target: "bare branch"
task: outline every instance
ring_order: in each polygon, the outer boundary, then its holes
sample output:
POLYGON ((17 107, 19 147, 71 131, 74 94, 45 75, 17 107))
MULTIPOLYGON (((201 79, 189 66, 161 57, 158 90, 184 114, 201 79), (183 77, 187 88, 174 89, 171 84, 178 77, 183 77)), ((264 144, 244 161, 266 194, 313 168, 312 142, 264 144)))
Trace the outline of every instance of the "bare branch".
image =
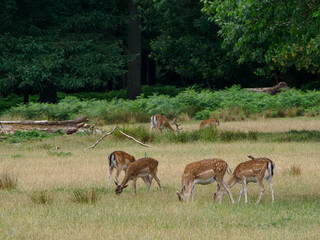
POLYGON ((95 144, 90 147, 86 148, 88 149, 93 148, 101 141, 106 137, 114 132, 117 127, 118 126, 115 126, 112 131, 108 133, 99 139, 95 144))
POLYGON ((117 130, 123 135, 129 138, 142 145, 143 146, 148 147, 152 147, 152 146, 145 144, 144 144, 141 142, 137 140, 131 136, 128 135, 124 133, 116 127, 117 130))
POLYGON ((129 138, 142 145, 143 146, 148 147, 152 147, 152 146, 145 144, 144 144, 141 142, 137 140, 131 136, 124 133, 120 130, 119 130, 117 126, 114 126, 113 130, 102 137, 92 146, 85 149, 88 149, 93 148, 106 137, 111 134, 116 130, 117 130, 123 135, 129 138))

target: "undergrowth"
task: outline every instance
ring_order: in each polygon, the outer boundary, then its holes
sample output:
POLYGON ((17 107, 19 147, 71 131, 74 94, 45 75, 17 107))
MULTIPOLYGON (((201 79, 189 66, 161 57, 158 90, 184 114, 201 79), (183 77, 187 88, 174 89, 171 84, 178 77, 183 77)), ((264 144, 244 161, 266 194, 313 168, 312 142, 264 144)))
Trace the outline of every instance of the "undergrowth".
POLYGON ((68 96, 60 100, 58 104, 36 103, 33 102, 26 105, 20 105, 5 112, 4 118, 63 120, 73 119, 80 116, 88 116, 92 123, 99 125, 110 123, 123 123, 148 122, 152 114, 161 114, 171 118, 184 118, 205 119, 210 117, 214 117, 224 121, 235 121, 244 120, 250 118, 254 119, 260 117, 268 118, 305 116, 317 116, 320 111, 320 91, 313 91, 289 90, 273 96, 266 94, 251 92, 242 89, 238 86, 234 86, 224 90, 216 91, 204 90, 198 91, 192 88, 177 92, 177 95, 164 92, 147 96, 143 94, 134 101, 117 98, 107 100, 103 99, 94 99, 71 96, 68 96))

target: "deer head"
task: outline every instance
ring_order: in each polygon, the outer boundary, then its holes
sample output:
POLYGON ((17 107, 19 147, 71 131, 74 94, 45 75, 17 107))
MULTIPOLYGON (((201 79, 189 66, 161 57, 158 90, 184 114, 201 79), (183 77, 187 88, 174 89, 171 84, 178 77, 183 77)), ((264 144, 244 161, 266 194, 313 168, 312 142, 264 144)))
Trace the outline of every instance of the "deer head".
POLYGON ((116 187, 115 192, 117 195, 122 193, 123 189, 127 187, 129 185, 120 186, 122 185, 119 185, 115 180, 115 183, 116 187))

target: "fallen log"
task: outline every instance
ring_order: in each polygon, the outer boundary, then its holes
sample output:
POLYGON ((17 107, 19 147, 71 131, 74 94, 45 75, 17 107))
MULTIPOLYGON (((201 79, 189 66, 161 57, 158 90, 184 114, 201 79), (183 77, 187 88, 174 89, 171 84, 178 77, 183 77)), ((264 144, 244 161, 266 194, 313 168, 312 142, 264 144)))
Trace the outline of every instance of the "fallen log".
POLYGON ((275 95, 281 92, 281 91, 289 89, 286 83, 284 82, 279 82, 278 84, 272 87, 256 88, 245 88, 245 90, 250 91, 261 93, 266 93, 271 95, 275 95))
POLYGON ((45 120, 37 121, 0 121, 0 133, 7 134, 12 134, 17 130, 24 131, 29 130, 33 130, 44 131, 52 133, 56 131, 60 131, 66 134, 72 134, 76 132, 81 128, 85 126, 88 119, 87 117, 82 117, 74 120, 62 121, 49 121, 45 120))

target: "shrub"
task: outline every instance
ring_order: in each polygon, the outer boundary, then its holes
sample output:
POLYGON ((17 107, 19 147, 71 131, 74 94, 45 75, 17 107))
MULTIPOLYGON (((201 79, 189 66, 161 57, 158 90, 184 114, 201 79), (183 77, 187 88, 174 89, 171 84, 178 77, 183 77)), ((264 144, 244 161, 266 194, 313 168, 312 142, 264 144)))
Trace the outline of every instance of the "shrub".
POLYGON ((95 203, 100 199, 100 195, 97 193, 95 189, 87 190, 75 189, 73 192, 71 200, 77 203, 88 203, 90 204, 95 203))
POLYGON ((300 166, 294 164, 293 166, 292 164, 288 172, 290 174, 288 175, 295 176, 300 176, 301 174, 301 170, 300 166))
POLYGON ((53 196, 49 193, 45 191, 42 191, 38 193, 33 193, 31 197, 31 199, 34 203, 39 204, 46 204, 44 205, 52 204, 53 202, 53 196))
POLYGON ((7 190, 16 189, 17 185, 17 176, 13 173, 6 172, 2 172, 0 175, 0 189, 5 190, 7 190))
POLYGON ((156 114, 161 114, 170 118, 182 116, 187 116, 191 118, 202 119, 208 118, 211 116, 227 121, 243 120, 247 118, 267 117, 292 117, 304 115, 317 116, 320 111, 320 91, 308 91, 304 92, 297 90, 291 90, 272 96, 265 94, 250 92, 242 89, 238 86, 234 86, 230 88, 214 92, 207 90, 196 90, 192 88, 188 88, 182 91, 180 89, 175 92, 174 87, 168 87, 169 94, 164 95, 165 91, 159 91, 150 95, 143 94, 134 101, 117 98, 107 100, 100 98, 90 99, 72 96, 68 96, 61 100, 56 104, 50 104, 30 103, 26 105, 20 105, 11 109, 6 112, 6 116, 13 118, 17 117, 25 119, 36 119, 65 120, 72 119, 81 116, 87 116, 100 124, 108 123, 137 122, 148 122, 151 115, 156 114))

